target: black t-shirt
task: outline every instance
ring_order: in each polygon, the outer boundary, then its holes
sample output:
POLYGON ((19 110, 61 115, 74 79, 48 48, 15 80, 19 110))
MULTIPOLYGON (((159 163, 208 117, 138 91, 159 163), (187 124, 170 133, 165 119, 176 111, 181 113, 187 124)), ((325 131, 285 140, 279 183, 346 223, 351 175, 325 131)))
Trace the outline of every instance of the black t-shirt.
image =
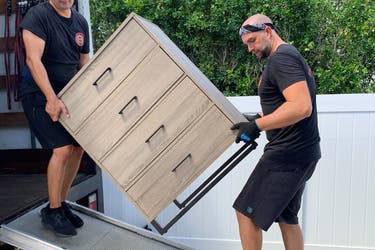
MULTIPOLYGON (((21 29, 25 29, 30 31, 45 41, 45 46, 42 58, 42 62, 46 69, 50 81, 55 92, 58 93, 69 81, 77 72, 80 59, 80 54, 85 54, 89 53, 89 30, 87 22, 83 16, 74 9, 71 9, 72 13, 70 18, 66 18, 59 15, 54 9, 49 2, 45 2, 31 8, 27 13, 21 23, 21 29)), ((21 82, 19 91, 21 96, 38 91, 39 89, 35 82, 31 79, 31 75, 26 65, 23 74, 24 78, 21 82)))
POLYGON ((263 114, 267 115, 273 112, 286 101, 282 93, 286 88, 299 81, 306 81, 310 92, 313 108, 311 116, 300 121, 295 124, 282 128, 270 130, 266 132, 269 143, 265 146, 265 155, 275 159, 287 161, 316 160, 321 157, 320 147, 319 143, 320 139, 318 128, 316 101, 316 86, 312 71, 296 48, 290 45, 285 44, 280 46, 269 58, 258 88, 263 114))

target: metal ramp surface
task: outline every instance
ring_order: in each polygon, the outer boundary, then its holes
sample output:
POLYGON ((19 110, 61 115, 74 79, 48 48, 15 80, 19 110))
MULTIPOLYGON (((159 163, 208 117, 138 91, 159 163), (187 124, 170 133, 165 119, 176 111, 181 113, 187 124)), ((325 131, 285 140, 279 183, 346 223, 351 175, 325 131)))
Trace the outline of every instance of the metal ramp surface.
POLYGON ((149 231, 132 226, 109 217, 97 212, 76 204, 71 204, 76 213, 84 220, 85 225, 77 230, 77 236, 64 238, 58 237, 52 232, 44 228, 41 223, 40 214, 40 209, 46 205, 44 204, 6 224, 1 225, 0 232, 0 240, 11 245, 27 250, 56 249, 81 249, 104 250, 116 249, 143 250, 143 249, 152 250, 193 249, 182 244, 167 239, 161 236, 149 231))

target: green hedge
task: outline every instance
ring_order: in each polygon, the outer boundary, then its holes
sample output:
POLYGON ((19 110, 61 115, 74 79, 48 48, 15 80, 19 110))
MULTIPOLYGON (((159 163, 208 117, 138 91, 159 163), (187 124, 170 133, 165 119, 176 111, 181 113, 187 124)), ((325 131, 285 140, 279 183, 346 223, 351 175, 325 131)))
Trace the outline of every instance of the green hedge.
POLYGON ((248 53, 238 37, 238 29, 242 22, 249 16, 256 13, 262 13, 271 17, 279 30, 283 39, 297 47, 304 56, 314 71, 319 93, 323 94, 336 93, 364 93, 375 92, 374 52, 375 36, 375 13, 373 0, 346 0, 338 1, 316 0, 176 0, 90 0, 92 30, 95 49, 99 48, 127 16, 131 12, 135 12, 158 25, 224 94, 229 96, 240 95, 254 95, 258 92, 256 88, 263 63, 257 61, 255 57, 248 53))

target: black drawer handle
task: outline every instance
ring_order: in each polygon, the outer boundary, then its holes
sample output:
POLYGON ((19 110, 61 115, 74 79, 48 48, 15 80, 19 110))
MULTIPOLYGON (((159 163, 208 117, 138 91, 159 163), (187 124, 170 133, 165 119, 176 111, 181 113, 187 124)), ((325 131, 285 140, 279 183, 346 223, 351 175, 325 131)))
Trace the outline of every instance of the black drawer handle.
POLYGON ((137 96, 135 96, 129 101, 128 102, 121 110, 120 110, 118 114, 122 115, 124 110, 134 101, 136 101, 138 99, 137 96))
POLYGON ((181 166, 183 162, 187 160, 189 158, 191 158, 191 153, 189 153, 176 167, 172 169, 172 172, 176 172, 177 168, 181 166))
POLYGON ((107 67, 103 73, 98 77, 92 85, 97 86, 98 85, 98 81, 104 76, 104 74, 112 70, 110 67, 107 67))
POLYGON ((162 125, 160 126, 146 139, 145 143, 149 143, 151 138, 161 129, 165 129, 163 128, 166 126, 162 125))

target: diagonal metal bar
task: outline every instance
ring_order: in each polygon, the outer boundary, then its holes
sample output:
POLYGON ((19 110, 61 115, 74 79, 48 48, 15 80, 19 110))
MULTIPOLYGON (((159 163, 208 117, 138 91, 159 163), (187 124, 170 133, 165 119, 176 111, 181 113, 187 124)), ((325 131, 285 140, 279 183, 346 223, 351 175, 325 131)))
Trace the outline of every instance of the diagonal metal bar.
POLYGON ((258 144, 254 140, 253 142, 245 144, 224 163, 208 178, 188 197, 180 204, 176 199, 174 202, 181 210, 163 227, 154 219, 151 223, 157 231, 161 234, 166 233, 170 227, 171 227, 192 207, 225 176, 240 162, 252 151, 256 148, 258 144))

